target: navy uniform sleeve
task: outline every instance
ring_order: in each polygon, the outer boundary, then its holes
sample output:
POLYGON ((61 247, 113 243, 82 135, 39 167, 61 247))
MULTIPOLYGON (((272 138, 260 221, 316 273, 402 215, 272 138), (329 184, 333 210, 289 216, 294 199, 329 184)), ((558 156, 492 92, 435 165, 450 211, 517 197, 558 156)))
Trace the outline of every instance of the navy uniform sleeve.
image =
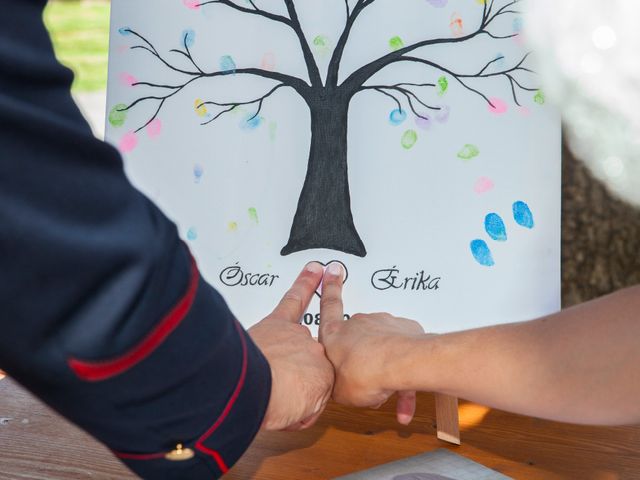
POLYGON ((0 317, 0 367, 65 416, 104 443, 134 471, 144 478, 173 479, 218 478, 243 454, 260 427, 269 400, 271 381, 269 365, 227 308, 221 296, 202 279, 196 265, 172 223, 127 181, 118 152, 95 138, 70 97, 71 73, 57 63, 41 17, 45 0, 3 0, 0 18, 0 317), (183 449, 166 456, 181 443, 183 449))

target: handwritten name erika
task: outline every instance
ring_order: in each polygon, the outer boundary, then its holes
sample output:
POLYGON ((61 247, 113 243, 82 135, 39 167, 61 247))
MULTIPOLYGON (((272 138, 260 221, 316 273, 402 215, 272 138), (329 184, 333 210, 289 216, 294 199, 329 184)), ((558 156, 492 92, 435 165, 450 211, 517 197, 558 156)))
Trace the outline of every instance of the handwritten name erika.
POLYGON ((371 278, 371 284, 376 290, 383 291, 393 289, 407 291, 437 291, 440 287, 441 277, 434 277, 428 274, 423 270, 417 273, 413 276, 404 276, 400 275, 400 270, 395 266, 391 268, 375 271, 371 278))
MULTIPOLYGON (((418 292, 425 291, 437 291, 440 287, 441 277, 429 275, 423 270, 412 276, 403 276, 398 268, 394 266, 395 267, 378 270, 372 274, 371 281, 373 288, 379 291, 397 290, 418 292)), ((279 275, 267 273, 259 273, 245 272, 238 262, 236 264, 225 268, 221 271, 219 278, 224 285, 230 287, 273 287, 274 283, 281 277, 279 275)))

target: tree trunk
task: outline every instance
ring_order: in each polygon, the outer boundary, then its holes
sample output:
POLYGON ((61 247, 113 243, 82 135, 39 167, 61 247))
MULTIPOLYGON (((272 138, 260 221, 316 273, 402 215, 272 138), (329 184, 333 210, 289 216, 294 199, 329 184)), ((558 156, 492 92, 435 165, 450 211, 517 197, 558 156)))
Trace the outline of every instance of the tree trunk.
POLYGON ((311 115, 311 143, 307 174, 293 222, 288 244, 280 251, 283 256, 310 249, 331 249, 362 257, 366 256, 367 252, 354 224, 351 208, 347 156, 347 135, 349 99, 337 96, 329 98, 308 99, 311 115))

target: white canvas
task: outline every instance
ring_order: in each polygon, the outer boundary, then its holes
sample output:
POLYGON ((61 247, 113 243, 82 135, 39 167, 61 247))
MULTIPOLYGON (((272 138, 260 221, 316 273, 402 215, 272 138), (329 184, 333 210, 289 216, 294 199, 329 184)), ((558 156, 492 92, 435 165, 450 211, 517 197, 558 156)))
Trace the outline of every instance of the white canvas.
MULTIPOLYGON (((250 326, 269 313, 307 261, 341 261, 346 266, 345 313, 384 311, 421 321, 427 331, 442 332, 533 318, 560 309, 560 126, 557 112, 546 102, 521 34, 520 2, 471 0, 219 0, 200 3, 194 0, 113 0, 109 76, 107 139, 123 152, 128 176, 173 219, 196 256, 204 276, 220 290, 243 325, 250 326), (327 74, 348 17, 356 15, 334 80, 327 74), (389 65, 361 77, 352 73, 381 58, 389 65), (414 49, 417 43, 442 39, 414 49), (345 186, 351 203, 343 201, 345 186)), ((320 303, 316 297, 303 321, 315 328, 320 303)))

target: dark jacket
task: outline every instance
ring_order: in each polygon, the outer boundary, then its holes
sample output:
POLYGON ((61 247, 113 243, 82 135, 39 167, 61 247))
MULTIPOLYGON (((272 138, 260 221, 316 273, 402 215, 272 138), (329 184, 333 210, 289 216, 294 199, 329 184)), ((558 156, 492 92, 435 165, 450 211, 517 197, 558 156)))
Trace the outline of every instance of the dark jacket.
POLYGON ((115 149, 95 139, 69 94, 73 75, 57 63, 41 15, 46 0, 0 0, 0 367, 56 410, 104 443, 133 470, 146 479, 211 479, 222 475, 247 448, 261 424, 270 396, 270 370, 267 362, 232 315, 220 295, 202 279, 186 245, 179 239, 176 228, 149 200, 131 186, 124 173, 121 158, 115 149), (175 462, 164 457, 179 444, 196 452, 192 459, 175 462))

